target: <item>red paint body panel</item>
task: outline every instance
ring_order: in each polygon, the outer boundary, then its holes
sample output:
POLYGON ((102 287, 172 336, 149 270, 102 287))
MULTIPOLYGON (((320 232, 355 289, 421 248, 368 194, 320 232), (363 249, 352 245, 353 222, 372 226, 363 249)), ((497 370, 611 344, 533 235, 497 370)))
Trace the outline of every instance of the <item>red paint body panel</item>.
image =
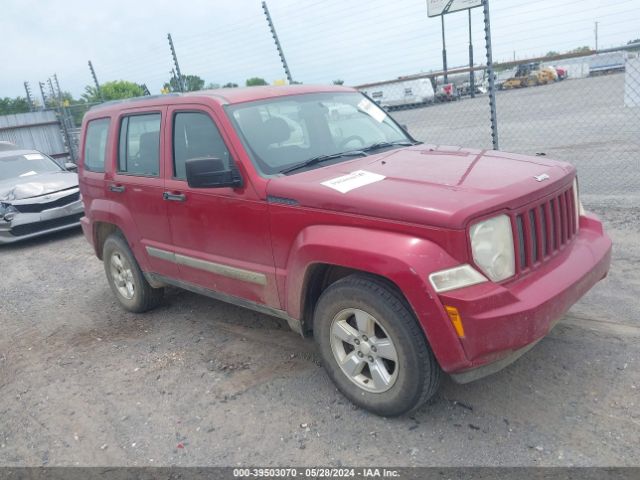
POLYGON ((499 152, 430 145, 402 148, 279 177, 263 177, 257 172, 223 106, 288 95, 321 92, 354 92, 346 87, 289 86, 199 92, 107 106, 90 111, 84 118, 82 146, 88 120, 111 116, 106 172, 102 175, 86 171, 81 157, 79 173, 86 214, 81 223, 88 240, 94 244, 96 222, 113 223, 124 233, 143 269, 283 311, 292 318, 301 320, 309 272, 317 263, 341 266, 385 277, 397 286, 409 302, 442 368, 449 373, 460 372, 495 361, 543 337, 568 308, 609 271, 611 243, 596 218, 582 215, 578 233, 551 259, 500 284, 489 282, 437 295, 427 278, 432 272, 472 262, 468 234, 470 223, 502 213, 520 212, 523 207, 571 187, 576 172, 570 164, 534 157, 499 152), (190 189, 186 182, 172 177, 172 113, 187 110, 204 111, 214 120, 245 183, 240 188, 190 189), (129 112, 163 110, 161 176, 152 179, 115 174, 118 145, 118 119, 129 112), (196 259, 265 275, 265 286, 148 256, 144 248, 148 245, 196 259), (342 193, 325 186, 322 182, 362 169, 386 176, 383 180, 342 193), (458 338, 442 304, 458 307, 465 329, 465 338, 458 338), (163 192, 186 194, 185 202, 168 202, 161 199, 163 192), (113 195, 106 187, 111 183, 127 185, 126 195, 113 195), (539 183, 533 177, 545 173, 551 178, 539 183))

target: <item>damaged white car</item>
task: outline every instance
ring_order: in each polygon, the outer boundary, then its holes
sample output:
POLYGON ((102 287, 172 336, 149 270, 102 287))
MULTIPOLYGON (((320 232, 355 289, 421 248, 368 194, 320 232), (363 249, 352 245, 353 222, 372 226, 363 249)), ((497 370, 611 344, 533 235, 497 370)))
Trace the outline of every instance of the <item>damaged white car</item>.
POLYGON ((83 207, 78 186, 78 179, 74 163, 67 163, 64 168, 57 164, 53 159, 42 153, 35 150, 25 150, 17 148, 0 150, 0 244, 11 243, 20 240, 78 226, 83 213, 83 207))

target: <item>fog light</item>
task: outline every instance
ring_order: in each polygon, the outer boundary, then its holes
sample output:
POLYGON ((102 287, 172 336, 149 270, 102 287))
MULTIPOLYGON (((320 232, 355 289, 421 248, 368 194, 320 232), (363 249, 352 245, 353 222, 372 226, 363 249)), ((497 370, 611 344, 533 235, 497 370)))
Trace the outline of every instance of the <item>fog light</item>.
POLYGON ((464 330, 461 317, 456 307, 448 306, 445 305, 444 307, 455 330, 459 338, 461 338, 465 336, 464 330))

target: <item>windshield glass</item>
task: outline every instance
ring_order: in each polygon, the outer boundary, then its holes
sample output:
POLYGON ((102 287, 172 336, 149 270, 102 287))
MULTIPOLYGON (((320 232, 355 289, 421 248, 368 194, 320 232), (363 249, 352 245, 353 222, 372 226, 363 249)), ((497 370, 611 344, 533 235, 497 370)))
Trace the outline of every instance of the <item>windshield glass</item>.
MULTIPOLYGON (((229 114, 258 170, 263 174, 272 175, 321 155, 332 155, 366 148, 381 142, 408 142, 412 141, 394 121, 379 107, 357 92, 349 93, 327 93, 296 95, 240 104, 228 107, 229 114)), ((334 161, 343 161, 354 157, 339 157, 334 161)))
POLYGON ((40 153, 26 153, 28 154, 15 155, 4 157, 0 157, 0 181, 16 178, 25 178, 42 173, 57 172, 64 170, 59 166, 50 158, 40 153))

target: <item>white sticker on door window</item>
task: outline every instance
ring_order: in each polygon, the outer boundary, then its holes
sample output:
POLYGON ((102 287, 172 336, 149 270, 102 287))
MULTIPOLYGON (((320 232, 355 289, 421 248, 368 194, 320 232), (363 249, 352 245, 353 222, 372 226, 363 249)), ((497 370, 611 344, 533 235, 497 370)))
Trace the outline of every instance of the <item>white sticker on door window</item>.
POLYGON ((384 175, 368 172, 363 170, 359 170, 346 175, 322 182, 323 185, 338 191, 342 193, 346 193, 357 188, 380 181, 386 178, 384 175))
POLYGON ((28 160, 40 160, 44 158, 41 154, 25 154, 24 157, 28 160))

